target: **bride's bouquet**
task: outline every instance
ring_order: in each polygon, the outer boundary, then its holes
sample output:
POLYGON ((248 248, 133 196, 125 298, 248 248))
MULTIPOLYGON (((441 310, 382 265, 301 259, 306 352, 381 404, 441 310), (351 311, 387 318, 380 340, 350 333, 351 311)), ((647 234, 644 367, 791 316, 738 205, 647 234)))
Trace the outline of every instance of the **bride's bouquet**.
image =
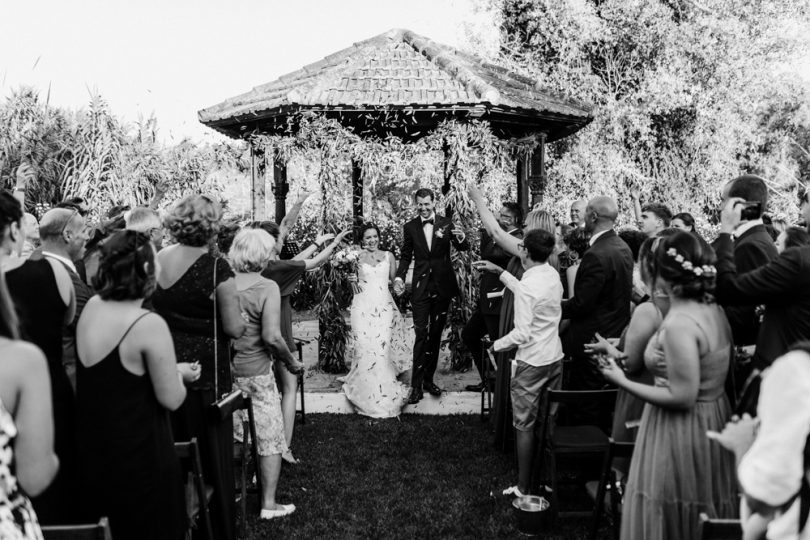
POLYGON ((330 262, 331 266, 336 270, 348 278, 352 285, 352 289, 355 294, 359 292, 357 281, 357 275, 359 267, 359 260, 361 249, 355 245, 350 245, 334 254, 330 262))

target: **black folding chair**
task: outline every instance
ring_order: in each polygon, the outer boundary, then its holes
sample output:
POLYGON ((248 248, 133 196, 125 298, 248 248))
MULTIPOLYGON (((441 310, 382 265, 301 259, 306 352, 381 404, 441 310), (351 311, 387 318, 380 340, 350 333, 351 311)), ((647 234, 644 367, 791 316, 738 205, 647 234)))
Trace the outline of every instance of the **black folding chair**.
POLYGON ((195 491, 198 507, 186 509, 190 519, 190 529, 194 519, 198 522, 197 526, 202 528, 205 540, 214 540, 214 536, 209 508, 213 493, 213 488, 206 486, 204 477, 197 439, 194 437, 191 441, 174 443, 175 451, 183 466, 183 470, 190 470, 191 474, 192 488, 195 491))
POLYGON ((609 489, 614 538, 618 540, 620 531, 621 505, 622 490, 616 476, 614 467, 616 459, 627 459, 631 458, 635 443, 627 442, 617 442, 610 438, 608 449, 606 453, 600 478, 597 482, 589 482, 586 486, 586 490, 594 500, 595 504, 593 512, 592 526, 590 536, 590 540, 596 540, 599 525, 603 512, 606 493, 609 489))
POLYGON ((102 517, 97 524, 66 525, 48 526, 42 526, 41 529, 45 540, 112 540, 109 522, 106 517, 102 517))
POLYGON ((700 513, 699 536, 701 540, 738 540, 742 539, 742 528, 740 520, 724 519, 710 519, 706 513, 700 513))
POLYGON ((482 371, 481 375, 482 379, 483 387, 481 391, 481 421, 486 422, 488 415, 493 411, 493 388, 495 384, 496 376, 496 372, 493 367, 487 351, 493 345, 488 334, 481 338, 482 345, 481 352, 481 363, 482 371))
POLYGON ((246 529, 248 469, 249 462, 247 450, 247 439, 249 438, 250 453, 253 461, 259 496, 262 492, 262 485, 254 416, 251 397, 244 394, 240 391, 234 391, 215 403, 211 405, 214 414, 220 421, 232 416, 238 411, 246 411, 247 419, 243 421, 243 442, 234 444, 233 459, 234 464, 239 470, 241 518, 240 523, 240 536, 244 538, 246 534, 246 529))
POLYGON ((595 456, 604 455, 609 446, 609 436, 596 425, 576 425, 554 426, 550 424, 553 420, 551 413, 553 403, 575 405, 580 405, 584 402, 590 402, 602 407, 606 410, 614 410, 617 390, 609 390, 574 391, 558 390, 549 390, 547 394, 548 404, 545 415, 539 450, 541 454, 547 441, 547 429, 553 429, 551 438, 548 442, 551 446, 549 469, 550 479, 552 484, 551 503, 552 517, 555 523, 558 517, 581 516, 590 516, 592 511, 572 511, 560 512, 558 494, 557 455, 575 456, 595 456))
MULTIPOLYGON (((298 386, 300 394, 300 402, 301 424, 306 424, 305 396, 304 381, 305 381, 303 372, 298 375, 298 386)), ((300 363, 301 362, 303 365, 303 346, 310 343, 311 341, 293 337, 295 343, 300 363)))

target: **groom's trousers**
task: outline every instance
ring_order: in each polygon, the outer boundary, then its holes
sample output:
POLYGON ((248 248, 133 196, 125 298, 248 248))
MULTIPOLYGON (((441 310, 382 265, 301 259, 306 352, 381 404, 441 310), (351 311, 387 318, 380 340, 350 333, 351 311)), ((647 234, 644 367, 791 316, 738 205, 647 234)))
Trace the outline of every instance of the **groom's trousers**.
POLYGON ((413 388, 420 388, 425 382, 429 383, 433 382, 434 373, 437 367, 442 334, 446 323, 448 310, 451 298, 442 297, 435 295, 426 295, 420 299, 411 301, 412 306, 415 335, 412 384, 413 388))

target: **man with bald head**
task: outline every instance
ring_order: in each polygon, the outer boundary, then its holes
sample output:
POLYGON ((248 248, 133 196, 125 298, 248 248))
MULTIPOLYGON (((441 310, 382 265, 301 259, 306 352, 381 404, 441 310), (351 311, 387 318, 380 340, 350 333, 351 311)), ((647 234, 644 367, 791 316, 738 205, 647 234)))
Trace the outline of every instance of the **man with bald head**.
POLYGON ((570 327, 565 342, 566 354, 573 358, 570 382, 571 390, 589 390, 601 388, 606 384, 594 361, 584 352, 584 345, 592 341, 596 332, 606 338, 619 336, 629 321, 632 289, 633 257, 630 248, 618 236, 613 229, 618 215, 618 208, 615 201, 608 197, 600 196, 589 200, 583 215, 585 229, 591 234, 590 246, 584 253, 576 278, 572 297, 562 303, 562 319, 570 319, 570 327))
POLYGON ((575 227, 584 227, 584 218, 588 203, 585 199, 580 199, 573 203, 570 209, 571 225, 575 227))
POLYGON ((88 232, 85 219, 77 209, 61 208, 56 208, 47 212, 40 221, 39 229, 41 246, 30 258, 45 257, 58 262, 68 271, 74 288, 76 301, 76 312, 72 322, 66 326, 63 336, 63 365, 75 389, 75 363, 76 359, 75 344, 76 324, 86 303, 93 294, 92 290, 82 279, 77 271, 76 263, 83 257, 88 236, 88 232))

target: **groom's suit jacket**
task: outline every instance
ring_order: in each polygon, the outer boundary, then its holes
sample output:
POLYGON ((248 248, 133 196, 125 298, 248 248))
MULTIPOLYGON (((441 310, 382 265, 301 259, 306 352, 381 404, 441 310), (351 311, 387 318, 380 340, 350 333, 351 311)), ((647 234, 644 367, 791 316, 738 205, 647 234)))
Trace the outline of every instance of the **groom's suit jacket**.
POLYGON ((419 300, 430 294, 445 298, 452 298, 458 294, 458 287, 451 263, 451 244, 458 250, 463 251, 469 249, 468 241, 458 242, 452 233, 453 225, 451 220, 434 213, 433 239, 429 250, 422 223, 419 216, 405 224, 403 231, 403 242, 400 260, 396 276, 404 281, 411 262, 414 261, 412 292, 412 300, 419 300))

